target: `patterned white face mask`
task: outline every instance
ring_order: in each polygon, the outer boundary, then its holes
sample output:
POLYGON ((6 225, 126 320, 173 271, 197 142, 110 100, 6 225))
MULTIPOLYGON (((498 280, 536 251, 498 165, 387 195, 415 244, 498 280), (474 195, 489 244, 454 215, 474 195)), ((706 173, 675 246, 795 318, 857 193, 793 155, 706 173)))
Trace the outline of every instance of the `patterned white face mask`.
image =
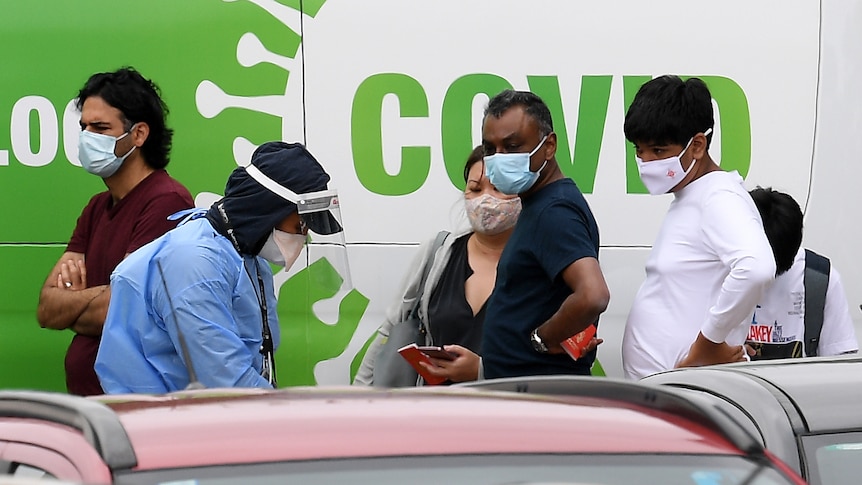
POLYGON ((494 235, 504 232, 515 225, 522 208, 520 198, 501 199, 486 193, 472 199, 465 199, 465 209, 472 228, 476 232, 488 235, 494 235))
MULTIPOLYGON (((663 159, 644 162, 640 157, 636 157, 636 161, 641 179, 651 195, 659 195, 667 193, 682 181, 693 168, 697 160, 693 160, 687 171, 683 169, 680 160, 682 156, 693 141, 693 136, 686 145, 679 155, 663 159)), ((712 132, 711 128, 704 133, 705 136, 712 132)))

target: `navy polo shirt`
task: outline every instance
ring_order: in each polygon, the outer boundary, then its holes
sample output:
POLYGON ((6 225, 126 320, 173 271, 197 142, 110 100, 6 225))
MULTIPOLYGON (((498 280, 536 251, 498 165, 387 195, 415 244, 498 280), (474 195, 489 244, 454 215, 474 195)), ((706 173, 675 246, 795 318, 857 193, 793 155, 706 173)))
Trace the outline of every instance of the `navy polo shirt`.
POLYGON ((483 332, 482 349, 484 376, 490 378, 555 374, 577 374, 588 375, 595 356, 594 352, 574 362, 567 354, 555 355, 540 354, 533 349, 530 340, 531 332, 553 315, 572 292, 562 277, 562 271, 574 262, 585 257, 598 258, 599 236, 597 224, 584 197, 571 179, 565 178, 554 182, 522 200, 522 212, 498 264, 495 288, 488 303, 483 332))

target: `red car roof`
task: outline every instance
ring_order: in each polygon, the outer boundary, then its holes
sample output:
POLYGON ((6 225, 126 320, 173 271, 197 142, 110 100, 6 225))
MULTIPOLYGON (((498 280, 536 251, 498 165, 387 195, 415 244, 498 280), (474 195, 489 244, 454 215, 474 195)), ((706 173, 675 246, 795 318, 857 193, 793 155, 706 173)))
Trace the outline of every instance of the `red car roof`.
POLYGON ((294 388, 273 392, 207 390, 163 396, 121 396, 103 400, 118 413, 138 458, 138 470, 218 464, 355 457, 503 453, 648 453, 743 454, 724 437, 714 430, 672 414, 621 401, 584 397, 544 397, 464 390, 390 391, 349 388, 294 388))

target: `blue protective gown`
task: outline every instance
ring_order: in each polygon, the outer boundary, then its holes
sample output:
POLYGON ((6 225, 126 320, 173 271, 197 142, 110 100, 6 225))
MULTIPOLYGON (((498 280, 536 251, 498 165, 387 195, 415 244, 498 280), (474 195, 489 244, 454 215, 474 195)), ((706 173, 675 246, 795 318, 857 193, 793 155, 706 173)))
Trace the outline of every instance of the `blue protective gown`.
POLYGON ((262 319, 258 293, 258 269, 263 282, 269 323, 275 346, 279 343, 279 328, 271 271, 267 262, 260 258, 240 255, 227 238, 216 232, 206 218, 196 218, 185 223, 131 254, 116 268, 111 277, 111 299, 95 366, 101 385, 106 393, 162 393, 185 389, 190 380, 187 364, 191 364, 200 383, 207 387, 272 387, 260 374, 263 357, 259 350, 262 342, 262 319), (190 362, 185 362, 178 326, 186 343, 190 362), (165 279, 160 276, 159 263, 164 273, 165 279))

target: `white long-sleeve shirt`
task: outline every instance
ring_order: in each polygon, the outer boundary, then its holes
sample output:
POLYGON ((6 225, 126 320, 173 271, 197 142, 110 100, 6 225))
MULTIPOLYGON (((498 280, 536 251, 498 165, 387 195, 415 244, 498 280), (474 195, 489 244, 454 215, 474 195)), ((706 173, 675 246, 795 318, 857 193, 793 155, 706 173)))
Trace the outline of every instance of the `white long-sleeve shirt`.
POLYGON ((768 284, 773 280, 776 269, 772 251, 764 232, 760 215, 737 172, 714 171, 703 176, 676 192, 646 264, 646 277, 635 298, 628 317, 622 345, 623 366, 627 377, 635 379, 673 368, 684 358, 699 332, 711 341, 742 345, 748 332, 745 325, 768 284))

